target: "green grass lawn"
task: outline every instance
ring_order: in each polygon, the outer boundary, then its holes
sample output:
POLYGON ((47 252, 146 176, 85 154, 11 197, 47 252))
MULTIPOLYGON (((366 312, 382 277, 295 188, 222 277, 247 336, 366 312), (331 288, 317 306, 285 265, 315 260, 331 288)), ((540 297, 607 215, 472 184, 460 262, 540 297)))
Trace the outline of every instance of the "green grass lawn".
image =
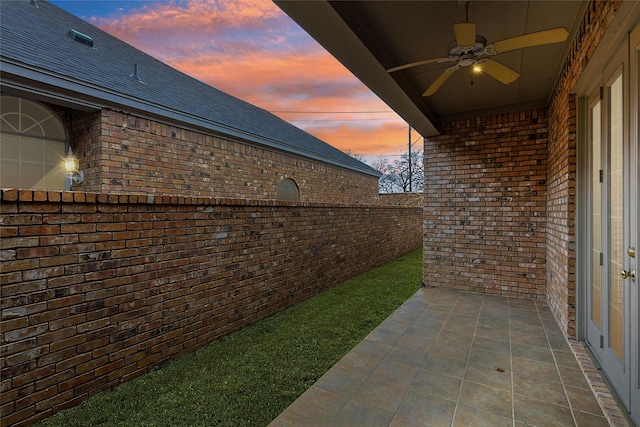
POLYGON ((422 251, 418 250, 348 281, 319 295, 215 342, 191 354, 182 357, 131 381, 89 399, 78 406, 61 412, 37 425, 44 426, 266 426, 325 372, 416 291, 420 287, 422 272, 422 251))

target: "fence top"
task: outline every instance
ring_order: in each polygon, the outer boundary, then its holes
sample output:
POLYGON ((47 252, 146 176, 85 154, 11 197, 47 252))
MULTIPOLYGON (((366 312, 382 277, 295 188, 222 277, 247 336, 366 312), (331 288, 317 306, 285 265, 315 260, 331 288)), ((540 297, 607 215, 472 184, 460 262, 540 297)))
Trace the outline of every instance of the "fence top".
POLYGON ((316 202, 301 202, 274 200, 238 198, 172 195, 164 194, 105 193, 73 191, 57 191, 10 189, 0 189, 0 203, 12 202, 19 203, 47 203, 92 204, 130 204, 163 205, 245 206, 288 207, 343 207, 408 208, 408 206, 395 206, 384 203, 376 204, 343 204, 316 202))

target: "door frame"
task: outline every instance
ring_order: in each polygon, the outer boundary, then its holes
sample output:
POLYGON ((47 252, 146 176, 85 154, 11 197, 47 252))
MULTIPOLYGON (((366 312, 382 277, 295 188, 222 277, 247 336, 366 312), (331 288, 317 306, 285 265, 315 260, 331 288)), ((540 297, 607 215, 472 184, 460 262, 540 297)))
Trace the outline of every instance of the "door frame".
MULTIPOLYGON (((586 342, 590 310, 589 301, 591 266, 589 262, 591 254, 590 236, 591 230, 590 207, 591 203, 590 164, 590 153, 585 148, 588 141, 590 123, 585 119, 590 112, 589 95, 604 83, 605 72, 612 57, 616 57, 620 46, 627 45, 624 71, 627 76, 624 83, 628 89, 624 95, 635 94, 625 102, 625 129, 627 141, 625 145, 629 151, 625 153, 630 171, 628 191, 636 195, 635 203, 630 206, 628 214, 631 218, 636 218, 640 212, 640 171, 639 132, 640 120, 640 45, 640 5, 635 2, 624 2, 595 53, 575 87, 577 114, 576 136, 577 140, 576 151, 577 161, 576 182, 576 338, 580 341, 586 342), (612 55, 608 52, 617 52, 612 55)), ((630 376, 628 398, 632 409, 640 406, 640 341, 638 321, 640 317, 640 278, 637 277, 635 283, 625 287, 628 291, 625 310, 635 318, 627 318, 628 325, 625 338, 625 346, 635 340, 636 348, 625 350, 629 368, 625 374, 630 376)), ((628 242, 634 244, 638 252, 640 248, 640 224, 636 221, 631 221, 628 242)), ((633 260, 625 254, 625 263, 634 268, 637 276, 640 265, 639 254, 633 260)), ((640 416, 636 408, 632 418, 640 425, 640 416)))
POLYGON ((636 337, 635 348, 631 350, 631 366, 630 373, 631 377, 630 396, 631 415, 635 422, 640 426, 640 218, 640 90, 640 22, 630 33, 629 41, 630 47, 629 67, 630 71, 629 92, 631 98, 629 102, 629 135, 630 141, 629 146, 630 150, 629 155, 631 172, 630 181, 630 191, 636 195, 635 204, 631 205, 630 218, 636 218, 636 222, 632 221, 630 233, 636 238, 631 243, 635 245, 636 253, 635 258, 631 259, 628 268, 636 270, 636 281, 630 288, 629 303, 636 306, 631 308, 635 314, 630 323, 630 336, 636 337))

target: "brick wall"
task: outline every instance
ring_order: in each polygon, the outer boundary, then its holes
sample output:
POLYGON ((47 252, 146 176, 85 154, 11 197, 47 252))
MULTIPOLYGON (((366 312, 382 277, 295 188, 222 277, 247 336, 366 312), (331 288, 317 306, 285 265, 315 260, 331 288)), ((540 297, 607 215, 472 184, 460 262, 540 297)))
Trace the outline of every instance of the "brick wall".
POLYGON ((621 2, 617 1, 592 1, 588 6, 586 13, 561 74, 548 110, 549 114, 548 179, 547 200, 549 221, 547 228, 547 300, 563 332, 568 336, 575 337, 576 305, 576 250, 575 246, 576 174, 576 105, 575 98, 571 93, 584 68, 593 54, 614 16, 621 2))
POLYGON ((444 123, 442 135, 425 139, 424 246, 424 284, 476 292, 542 299, 545 295, 546 174, 547 118, 543 109, 444 123))
POLYGON ((85 183, 72 189, 93 192, 111 192, 173 194, 192 196, 260 199, 271 200, 276 198, 278 184, 285 178, 293 179, 299 187, 301 202, 328 202, 342 204, 375 204, 378 196, 378 181, 377 177, 241 142, 199 132, 106 109, 91 113, 56 108, 69 132, 71 145, 80 162, 80 166, 85 172, 85 183))
POLYGON ((0 348, 2 426, 17 425, 34 421, 141 374, 162 363, 208 343, 407 252, 421 246, 421 208, 334 205, 233 199, 191 198, 150 195, 104 194, 73 192, 41 192, 6 190, 1 193, 2 246, 0 251, 2 340, 0 348))
POLYGON ((383 193, 379 194, 379 205, 400 206, 423 207, 423 192, 408 192, 406 193, 383 193))

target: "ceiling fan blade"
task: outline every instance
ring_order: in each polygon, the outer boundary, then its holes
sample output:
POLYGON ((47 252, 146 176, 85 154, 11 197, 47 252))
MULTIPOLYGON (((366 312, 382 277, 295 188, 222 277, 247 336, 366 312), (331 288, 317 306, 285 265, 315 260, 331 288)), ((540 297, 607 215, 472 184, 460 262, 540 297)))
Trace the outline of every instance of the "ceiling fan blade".
POLYGON ((448 68, 436 78, 423 94, 422 97, 427 97, 433 95, 458 68, 459 67, 454 66, 448 68))
POLYGON ((489 75, 504 84, 508 84, 511 83, 519 78, 520 74, 514 70, 492 59, 488 59, 480 65, 481 71, 489 75))
POLYGON ((475 46, 476 42, 476 23, 457 23, 452 25, 456 38, 456 42, 457 46, 475 46))
POLYGON ((451 60, 447 57, 443 58, 434 58, 410 63, 388 69, 386 71, 390 73, 404 69, 418 66, 431 63, 444 62, 449 61, 451 60))
POLYGON ((568 36, 568 31, 562 27, 528 34, 499 41, 493 44, 496 52, 501 53, 528 47, 556 43, 565 41, 568 36))

